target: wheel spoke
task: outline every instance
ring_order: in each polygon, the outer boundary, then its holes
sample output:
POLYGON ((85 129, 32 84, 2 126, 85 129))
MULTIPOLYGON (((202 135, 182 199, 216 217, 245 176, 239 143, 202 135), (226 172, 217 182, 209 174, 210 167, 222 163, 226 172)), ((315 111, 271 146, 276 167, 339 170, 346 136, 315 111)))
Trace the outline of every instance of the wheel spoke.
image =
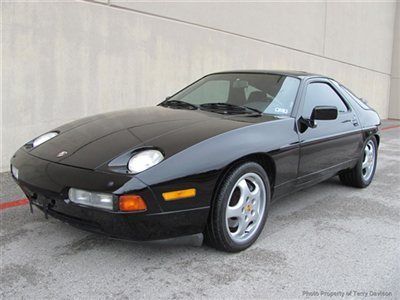
POLYGON ((226 219, 227 218, 241 217, 242 213, 242 209, 243 207, 244 206, 240 205, 240 201, 238 204, 232 207, 230 206, 227 207, 226 215, 226 219))
POLYGON ((253 210, 258 211, 259 211, 260 204, 260 200, 261 199, 258 198, 254 199, 253 203, 252 201, 253 210))
POLYGON ((374 158, 375 154, 373 149, 371 149, 370 153, 370 157, 369 155, 371 162, 374 158))
POLYGON ((241 195, 240 197, 244 199, 245 202, 248 198, 249 198, 251 193, 248 185, 245 179, 242 179, 238 184, 239 190, 240 188, 241 195))
POLYGON ((247 223, 248 224, 244 219, 245 218, 240 219, 243 221, 239 222, 239 227, 237 232, 237 236, 238 235, 240 236, 244 234, 247 227, 247 223))
POLYGON ((362 164, 362 169, 364 169, 370 166, 369 165, 368 159, 365 159, 362 164))
POLYGON ((251 216, 250 221, 254 221, 253 222, 257 221, 259 217, 259 214, 258 210, 254 209, 254 215, 251 216))
POLYGON ((252 197, 252 198, 256 199, 256 200, 260 198, 260 187, 257 185, 259 184, 253 183, 255 187, 254 190, 250 192, 250 193, 252 197))
POLYGON ((373 149, 369 144, 368 147, 368 151, 369 155, 372 155, 373 151, 373 149))
POLYGON ((244 217, 241 217, 239 220, 238 228, 236 232, 234 232, 234 235, 237 236, 242 236, 245 232, 248 226, 250 220, 246 221, 244 217))

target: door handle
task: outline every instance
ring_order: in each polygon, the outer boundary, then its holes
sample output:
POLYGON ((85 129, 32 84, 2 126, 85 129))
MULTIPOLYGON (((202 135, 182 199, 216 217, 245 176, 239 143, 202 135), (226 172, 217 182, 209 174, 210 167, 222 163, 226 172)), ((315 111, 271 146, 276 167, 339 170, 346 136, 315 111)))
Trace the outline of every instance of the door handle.
POLYGON ((358 121, 355 117, 352 119, 348 119, 341 122, 344 123, 349 123, 351 122, 354 126, 358 126, 359 125, 358 121))

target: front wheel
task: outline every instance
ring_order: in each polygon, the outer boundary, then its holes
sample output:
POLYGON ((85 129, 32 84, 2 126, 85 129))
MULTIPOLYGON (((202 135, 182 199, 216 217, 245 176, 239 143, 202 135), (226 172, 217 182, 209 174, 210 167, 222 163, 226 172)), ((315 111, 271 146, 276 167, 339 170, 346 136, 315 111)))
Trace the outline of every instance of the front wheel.
POLYGON ((346 185, 362 188, 366 187, 371 183, 375 173, 377 162, 377 143, 376 138, 373 136, 366 140, 366 142, 362 153, 356 166, 352 169, 348 171, 344 171, 338 175, 342 183, 346 185))
POLYGON ((245 249, 254 243, 260 234, 266 221, 270 200, 270 186, 268 177, 265 171, 259 164, 252 162, 247 162, 235 168, 228 173, 221 185, 216 195, 205 232, 205 242, 211 246, 224 251, 231 252, 237 252, 245 249))

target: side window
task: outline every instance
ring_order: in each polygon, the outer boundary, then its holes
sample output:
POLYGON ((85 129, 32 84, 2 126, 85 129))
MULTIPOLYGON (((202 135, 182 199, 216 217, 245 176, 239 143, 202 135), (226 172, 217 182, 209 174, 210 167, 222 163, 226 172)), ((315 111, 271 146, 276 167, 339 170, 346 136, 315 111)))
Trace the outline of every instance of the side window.
POLYGON ((303 109, 303 116, 310 119, 312 111, 315 106, 335 106, 338 110, 339 113, 347 112, 348 108, 346 105, 336 92, 332 88, 331 86, 325 83, 312 83, 307 86, 307 88, 305 97, 305 101, 303 109))
POLYGON ((212 80, 206 82, 190 93, 185 96, 180 100, 185 101, 195 104, 200 104, 204 103, 205 98, 207 102, 227 102, 229 94, 230 85, 230 81, 226 80, 212 80))

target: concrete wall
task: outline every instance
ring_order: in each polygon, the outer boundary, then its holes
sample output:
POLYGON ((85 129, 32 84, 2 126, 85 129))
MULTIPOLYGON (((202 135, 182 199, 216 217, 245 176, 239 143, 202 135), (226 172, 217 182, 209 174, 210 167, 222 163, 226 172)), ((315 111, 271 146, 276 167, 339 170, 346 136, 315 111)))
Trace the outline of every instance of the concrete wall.
POLYGON ((322 73, 338 79, 367 100, 385 118, 388 114, 393 34, 395 15, 395 2, 346 4, 329 2, 285 3, 167 3, 140 3, 111 1, 110 5, 104 3, 63 1, 58 3, 52 2, 4 2, 2 9, 2 134, 1 169, 6 171, 11 154, 26 141, 63 123, 85 116, 106 111, 156 104, 172 93, 206 73, 229 69, 291 69, 322 73))
POLYGON ((397 2, 394 35, 393 43, 392 70, 391 76, 390 95, 389 111, 388 114, 389 118, 400 119, 400 6, 397 2))

